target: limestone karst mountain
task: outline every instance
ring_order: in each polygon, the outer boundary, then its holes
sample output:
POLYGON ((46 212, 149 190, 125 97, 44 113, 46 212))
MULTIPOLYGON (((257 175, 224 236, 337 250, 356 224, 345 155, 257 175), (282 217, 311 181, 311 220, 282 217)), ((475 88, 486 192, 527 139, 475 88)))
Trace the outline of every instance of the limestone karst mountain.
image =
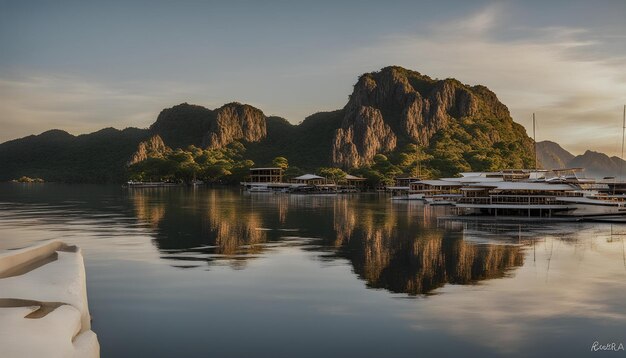
POLYGON ((529 167, 533 162, 533 144, 522 126, 512 121, 508 110, 489 89, 483 86, 470 86, 453 79, 438 80, 404 68, 393 66, 360 76, 346 105, 338 110, 313 114, 296 126, 281 117, 266 116, 261 110, 249 105, 233 102, 214 110, 185 103, 163 110, 149 129, 130 128, 120 131, 111 128, 87 135, 75 136, 60 131, 48 132, 0 144, 0 180, 9 180, 23 175, 57 181, 114 182, 124 181, 126 165, 146 158, 150 152, 166 148, 185 148, 191 145, 203 148, 223 148, 236 140, 246 147, 246 159, 251 159, 258 165, 268 165, 275 156, 286 156, 291 164, 310 171, 321 166, 339 166, 347 169, 371 164, 376 154, 394 155, 411 143, 418 145, 424 157, 423 165, 439 175, 453 175, 461 171, 529 167))
POLYGON ((150 126, 150 131, 154 134, 159 135, 169 147, 184 147, 190 145, 215 148, 224 146, 234 141, 256 142, 266 137, 266 118, 262 111, 254 107, 236 102, 232 102, 215 110, 211 110, 200 106, 184 103, 162 110, 155 123, 150 126))
MULTIPOLYGON (((348 102, 340 128, 336 131, 332 153, 332 162, 347 168, 370 163, 376 153, 392 151, 404 143, 411 142, 427 148, 433 148, 439 140, 449 135, 451 144, 465 146, 468 152, 477 151, 478 157, 488 154, 495 155, 509 166, 519 166, 527 161, 533 145, 522 126, 513 122, 506 106, 499 102, 495 94, 483 86, 467 86, 454 79, 436 80, 417 72, 394 66, 385 68, 378 72, 364 74, 360 77, 348 102), (522 159, 516 163, 502 156, 503 152, 491 151, 487 148, 513 146, 516 152, 514 157, 522 159)), ((463 158, 471 167, 471 158, 463 158)))
POLYGON ((454 79, 436 80, 416 72, 394 66, 360 76, 346 106, 341 110, 314 114, 298 125, 293 125, 279 117, 266 117, 259 109, 237 103, 228 104, 214 111, 185 103, 162 111, 157 120, 150 128, 152 133, 160 135, 168 146, 175 148, 191 144, 202 147, 217 148, 223 147, 234 141, 241 141, 249 148, 248 155, 257 163, 267 163, 276 155, 288 156, 291 163, 300 167, 310 167, 332 165, 346 169, 371 164, 375 155, 380 153, 389 154, 400 150, 408 143, 415 143, 432 158, 432 165, 439 173, 450 175, 462 170, 491 170, 506 167, 528 167, 532 161, 532 141, 526 134, 522 126, 512 121, 506 106, 499 102, 495 94, 483 86, 467 86, 454 79))

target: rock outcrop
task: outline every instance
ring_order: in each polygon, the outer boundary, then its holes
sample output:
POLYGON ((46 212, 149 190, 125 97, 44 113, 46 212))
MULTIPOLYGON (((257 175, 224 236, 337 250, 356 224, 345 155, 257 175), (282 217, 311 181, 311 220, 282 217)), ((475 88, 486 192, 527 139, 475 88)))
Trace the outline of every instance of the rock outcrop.
POLYGON ((252 142, 257 142, 265 138, 267 134, 266 118, 262 111, 249 105, 232 102, 212 111, 204 107, 185 103, 163 110, 159 115, 156 122, 150 128, 152 133, 160 136, 170 148, 183 148, 191 144, 199 147, 210 148, 221 148, 235 141, 252 142))
POLYGON ((346 125, 336 131, 333 147, 333 162, 346 167, 363 165, 376 154, 380 152, 387 152, 393 150, 396 146, 397 138, 389 126, 384 121, 381 113, 378 109, 367 106, 359 106, 356 114, 351 123, 344 121, 346 125))
POLYGON ((262 111, 254 107, 247 105, 234 102, 225 105, 216 110, 216 116, 215 120, 211 122, 210 127, 203 139, 203 146, 211 148, 221 148, 235 141, 258 142, 267 136, 266 123, 266 118, 262 111))
POLYGON ((341 128, 336 131, 332 155, 332 162, 345 168, 370 163, 376 153, 393 150, 400 141, 414 142, 422 146, 428 146, 436 132, 449 126, 450 121, 456 121, 465 117, 473 117, 479 114, 510 118, 508 109, 498 101, 495 95, 483 86, 470 87, 454 79, 434 80, 427 76, 398 67, 387 67, 378 72, 365 74, 359 78, 345 110, 345 115, 341 128))
POLYGON ((159 156, 166 152, 168 149, 162 139, 159 135, 153 135, 152 137, 145 141, 139 144, 136 152, 132 156, 127 165, 132 165, 136 163, 140 162, 150 157, 154 157, 159 156))

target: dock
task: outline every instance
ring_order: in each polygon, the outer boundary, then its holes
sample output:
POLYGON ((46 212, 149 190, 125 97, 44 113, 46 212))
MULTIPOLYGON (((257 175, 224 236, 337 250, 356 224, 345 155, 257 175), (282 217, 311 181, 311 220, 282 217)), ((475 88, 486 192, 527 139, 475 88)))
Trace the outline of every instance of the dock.
POLYGON ((613 215, 609 216, 563 216, 541 217, 515 216, 500 216, 478 215, 448 215, 438 217, 437 220, 448 221, 494 222, 503 223, 511 222, 518 223, 522 222, 535 223, 551 223, 574 222, 592 222, 601 223, 626 224, 626 215, 617 216, 613 215))

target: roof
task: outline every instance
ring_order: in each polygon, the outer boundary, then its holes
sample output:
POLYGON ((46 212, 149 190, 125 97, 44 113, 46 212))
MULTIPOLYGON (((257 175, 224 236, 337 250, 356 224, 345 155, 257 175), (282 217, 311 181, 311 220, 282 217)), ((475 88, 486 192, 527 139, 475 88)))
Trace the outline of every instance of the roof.
POLYGON ((471 176, 463 176, 465 177, 455 178, 441 178, 440 180, 448 182, 465 183, 487 182, 499 182, 503 181, 503 177, 491 177, 471 176))
POLYGON ((562 191, 575 190, 576 188, 570 185, 566 184, 554 184, 543 182, 509 182, 504 181, 500 182, 482 182, 470 184, 466 188, 478 187, 482 187, 491 188, 499 190, 519 190, 542 191, 562 191))
POLYGON ((251 172, 253 170, 282 170, 282 168, 278 167, 266 167, 264 168, 250 168, 251 172))
POLYGON ((317 175, 311 174, 305 174, 295 178, 293 179, 298 180, 308 180, 323 179, 327 179, 325 178, 317 175))
POLYGON ((434 186, 461 186, 461 183, 457 181, 437 180, 423 180, 419 181, 413 182, 413 184, 424 184, 434 186))
POLYGON ((548 170, 554 172, 571 171, 584 171, 584 168, 580 167, 574 167, 570 168, 559 168, 548 170))
POLYGON ((345 179, 350 180, 366 180, 366 178, 358 177, 353 175, 347 174, 346 173, 345 179))
MULTIPOLYGON (((500 171, 490 172, 463 172, 459 174, 463 177, 480 177, 497 176, 501 176, 505 175, 508 176, 518 174, 543 174, 549 171, 548 170, 542 169, 504 169, 500 171)), ((563 169, 566 170, 571 170, 569 169, 563 169)))
POLYGON ((462 172, 459 174, 463 177, 486 177, 486 175, 501 174, 498 172, 462 172))

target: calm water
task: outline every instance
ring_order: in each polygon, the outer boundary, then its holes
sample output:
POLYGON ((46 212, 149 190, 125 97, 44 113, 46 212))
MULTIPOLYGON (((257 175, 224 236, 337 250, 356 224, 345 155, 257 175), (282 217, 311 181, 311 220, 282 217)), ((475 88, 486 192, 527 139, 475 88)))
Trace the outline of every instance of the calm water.
POLYGON ((626 225, 590 224, 545 224, 519 225, 437 222, 446 209, 429 207, 415 202, 391 202, 386 196, 369 195, 335 197, 256 194, 242 194, 238 190, 173 188, 124 190, 118 187, 0 184, 0 249, 21 247, 54 237, 81 246, 85 257, 88 280, 88 292, 94 331, 98 334, 103 357, 305 357, 532 356, 625 356, 624 352, 589 352, 593 342, 626 344, 626 225))

